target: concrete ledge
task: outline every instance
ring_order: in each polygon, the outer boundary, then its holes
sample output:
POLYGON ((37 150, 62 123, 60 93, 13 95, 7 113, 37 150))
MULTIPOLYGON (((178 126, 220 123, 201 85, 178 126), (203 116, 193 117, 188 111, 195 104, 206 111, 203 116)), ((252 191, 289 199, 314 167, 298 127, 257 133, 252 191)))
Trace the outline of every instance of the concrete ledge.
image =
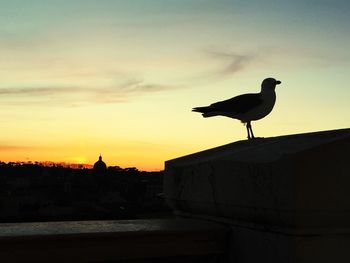
POLYGON ((227 218, 232 220, 261 225, 278 227, 292 231, 297 231, 301 234, 313 233, 313 229, 329 231, 336 228, 350 228, 350 199, 348 193, 350 186, 350 129, 337 130, 260 139, 252 141, 241 141, 165 162, 164 192, 168 204, 176 211, 227 218))
POLYGON ((0 262, 118 262, 122 260, 131 260, 131 262, 143 262, 148 259, 173 259, 171 262, 179 262, 173 258, 181 257, 203 260, 210 258, 217 258, 223 255, 227 244, 228 228, 218 224, 201 220, 183 219, 156 219, 152 220, 99 221, 54 222, 40 223, 20 223, 0 224, 0 262))
POLYGON ((164 192, 167 202, 178 216, 216 221, 229 226, 231 230, 229 245, 230 251, 230 262, 267 262, 271 263, 350 262, 350 194, 350 129, 337 130, 284 136, 237 142, 167 161, 165 165, 164 192))

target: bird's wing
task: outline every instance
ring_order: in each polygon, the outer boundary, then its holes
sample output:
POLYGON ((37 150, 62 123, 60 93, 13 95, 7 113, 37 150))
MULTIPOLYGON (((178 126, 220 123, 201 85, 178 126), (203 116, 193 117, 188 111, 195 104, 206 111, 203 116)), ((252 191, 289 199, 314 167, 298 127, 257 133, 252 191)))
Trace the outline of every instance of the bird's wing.
POLYGON ((209 107, 218 111, 228 112, 243 113, 244 113, 259 105, 263 102, 260 96, 260 94, 244 94, 232 98, 230 99, 211 104, 209 107))

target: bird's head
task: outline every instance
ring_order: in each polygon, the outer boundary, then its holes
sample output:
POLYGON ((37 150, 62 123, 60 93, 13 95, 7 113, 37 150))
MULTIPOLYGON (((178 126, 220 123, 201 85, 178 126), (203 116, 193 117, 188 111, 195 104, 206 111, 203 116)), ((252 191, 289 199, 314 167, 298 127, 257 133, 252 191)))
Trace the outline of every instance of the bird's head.
POLYGON ((270 90, 274 91, 276 86, 277 85, 281 84, 281 81, 277 80, 273 78, 267 78, 265 79, 264 79, 261 85, 261 89, 266 91, 270 90))

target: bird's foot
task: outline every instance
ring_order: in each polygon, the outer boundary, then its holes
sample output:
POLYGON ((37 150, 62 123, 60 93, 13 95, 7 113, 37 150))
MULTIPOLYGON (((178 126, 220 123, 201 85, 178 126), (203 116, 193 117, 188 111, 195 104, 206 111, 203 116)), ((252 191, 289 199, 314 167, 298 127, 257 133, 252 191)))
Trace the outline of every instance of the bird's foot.
POLYGON ((248 141, 249 140, 255 139, 254 135, 252 135, 249 133, 247 137, 248 141))
POLYGON ((265 138, 263 137, 250 137, 250 139, 249 137, 247 141, 251 141, 250 142, 262 140, 265 138))

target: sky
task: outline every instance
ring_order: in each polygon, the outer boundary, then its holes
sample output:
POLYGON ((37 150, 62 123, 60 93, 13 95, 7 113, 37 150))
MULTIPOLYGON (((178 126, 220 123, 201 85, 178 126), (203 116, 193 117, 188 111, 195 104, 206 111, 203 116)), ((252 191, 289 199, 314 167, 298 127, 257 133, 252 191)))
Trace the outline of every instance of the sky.
POLYGON ((0 0, 0 161, 46 161, 93 164, 101 153, 107 165, 138 168, 142 170, 164 170, 164 161, 195 152, 247 138, 246 130, 241 122, 224 117, 203 119, 200 114, 191 112, 192 107, 203 106, 241 94, 259 92, 261 81, 268 76, 283 81, 276 89, 277 99, 273 112, 263 119, 252 123, 254 133, 258 138, 349 127, 350 119, 350 27, 350 2, 343 0, 268 0, 264 1, 204 0, 22 0, 0 0))

